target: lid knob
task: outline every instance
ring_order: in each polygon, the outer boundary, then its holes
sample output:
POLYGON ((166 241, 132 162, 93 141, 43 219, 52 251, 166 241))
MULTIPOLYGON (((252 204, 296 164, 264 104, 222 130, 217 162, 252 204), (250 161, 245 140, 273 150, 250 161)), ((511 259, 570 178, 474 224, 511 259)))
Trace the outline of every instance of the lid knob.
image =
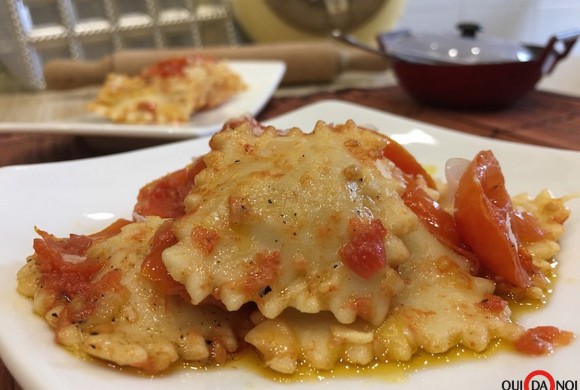
POLYGON ((460 23, 456 26, 460 31, 462 37, 467 38, 475 38, 477 33, 483 31, 482 27, 479 24, 475 23, 466 22, 464 23, 460 23))

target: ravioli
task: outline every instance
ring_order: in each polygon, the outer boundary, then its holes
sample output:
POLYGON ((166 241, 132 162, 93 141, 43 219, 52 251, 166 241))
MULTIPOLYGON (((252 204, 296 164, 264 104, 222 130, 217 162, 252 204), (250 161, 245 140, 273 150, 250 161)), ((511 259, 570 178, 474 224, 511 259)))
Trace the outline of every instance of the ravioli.
POLYGON ((288 310, 276 319, 263 319, 246 335, 246 340, 260 351, 266 365, 276 371, 291 374, 302 364, 324 370, 332 369, 340 361, 347 364, 367 365, 373 362, 408 361, 420 350, 432 353, 443 353, 456 346, 461 345, 475 351, 483 351, 496 338, 513 341, 523 334, 524 329, 511 321, 509 308, 501 298, 493 295, 495 287, 493 281, 470 275, 470 265, 467 260, 449 250, 436 240, 423 226, 405 238, 406 244, 413 249, 411 257, 397 268, 406 285, 393 300, 391 311, 383 323, 376 327, 362 321, 347 325, 338 323, 333 317, 306 314, 288 310))
POLYGON ((240 76, 231 69, 226 62, 204 57, 184 58, 168 59, 144 69, 141 74, 135 76, 113 73, 108 75, 96 99, 87 106, 88 110, 107 118, 116 123, 139 124, 167 124, 188 122, 193 114, 199 111, 214 108, 224 103, 247 88, 240 76))
POLYGON ((131 366, 150 372, 163 371, 179 360, 192 362, 196 364, 225 363, 241 346, 240 330, 245 328, 246 314, 227 312, 215 306, 192 306, 179 296, 162 294, 153 281, 143 276, 141 272, 141 265, 150 251, 154 235, 164 222, 162 218, 150 217, 146 221, 128 224, 117 234, 105 239, 96 239, 82 255, 69 253, 72 246, 69 239, 58 239, 43 233, 43 239, 37 239, 36 252, 18 274, 19 290, 23 295, 33 298, 34 310, 55 328, 56 341, 72 350, 115 363, 121 366, 131 366), (58 272, 56 283, 46 282, 53 272, 58 272), (92 274, 87 274, 88 262, 92 263, 92 274), (75 270, 75 263, 85 269, 75 270))
MULTIPOLYGON (((462 346, 470 350, 481 352, 497 339, 515 343, 526 335, 527 330, 512 321, 508 303, 497 294, 496 284, 492 280, 472 275, 469 261, 450 250, 427 231, 426 227, 420 226, 417 230, 405 237, 405 244, 412 249, 409 259, 398 267, 398 272, 405 283, 403 289, 393 298, 391 310, 383 323, 376 327, 364 321, 358 320, 351 324, 342 324, 330 315, 311 315, 288 309, 275 319, 267 319, 260 315, 252 315, 256 324, 246 336, 246 340, 258 350, 269 368, 285 374, 292 374, 302 365, 328 371, 340 363, 366 365, 378 362, 409 361, 419 350, 435 354, 444 353, 456 346, 462 346)), ((562 198, 555 198, 546 190, 533 199, 522 193, 514 198, 514 202, 522 211, 531 212, 539 218, 543 229, 550 233, 545 239, 535 243, 529 247, 535 263, 546 271, 559 249, 557 241, 563 233, 562 223, 569 215, 562 198)), ((543 292, 536 288, 537 296, 529 298, 543 299, 543 292)), ((510 294, 524 294, 511 288, 510 294)), ((545 280, 545 288, 549 288, 549 281, 545 280)), ((535 342, 542 343, 538 337, 535 342)))
MULTIPOLYGON (((553 347, 570 343, 574 334, 549 325, 526 329, 512 320, 508 300, 545 298, 569 211, 564 204, 574 196, 555 197, 547 190, 532 198, 526 194, 502 198, 503 208, 494 203, 493 191, 482 192, 492 207, 497 224, 493 233, 514 251, 511 256, 483 244, 485 251, 503 259, 510 273, 514 265, 523 267, 531 283, 517 286, 500 273, 486 268, 486 259, 469 246, 453 213, 474 209, 472 202, 455 202, 452 191, 436 183, 406 150, 385 135, 356 125, 352 120, 340 125, 319 121, 311 134, 296 128, 284 131, 262 125, 251 119, 233 119, 210 139, 211 152, 196 158, 187 166, 145 185, 138 194, 132 222, 116 223, 103 231, 87 236, 72 235, 64 240, 39 230, 34 253, 18 274, 18 291, 33 299, 33 309, 55 328, 56 341, 68 348, 108 361, 152 372, 164 371, 180 360, 206 365, 223 363, 248 347, 256 351, 269 369, 291 375, 303 364, 319 370, 331 370, 340 363, 361 365, 410 360, 421 351, 439 355, 457 346, 482 352, 497 338, 513 344, 518 351, 531 355, 550 353, 553 347)), ((486 164, 464 161, 471 168, 461 178, 483 171, 468 184, 504 191, 503 176, 492 152, 485 151, 486 164)), ((486 218, 486 207, 479 207, 471 218, 486 218)), ((459 179, 455 192, 466 191, 459 179)))
POLYGON ((381 154, 386 142, 385 137, 373 131, 357 127, 353 122, 332 126, 319 121, 311 135, 294 128, 283 134, 272 128, 260 129, 248 121, 237 126, 224 129, 211 139, 212 151, 204 157, 206 168, 197 175, 194 187, 185 199, 186 214, 175 222, 174 228, 179 242, 164 252, 163 261, 173 278, 186 286, 194 305, 210 296, 222 302, 228 310, 237 310, 245 303, 254 302, 265 317, 274 318, 291 306, 304 313, 331 312, 341 323, 352 323, 357 317, 379 325, 387 315, 392 297, 401 290, 403 282, 393 267, 406 261, 410 252, 402 239, 418 227, 418 219, 403 203, 401 197, 405 184, 400 170, 381 154))

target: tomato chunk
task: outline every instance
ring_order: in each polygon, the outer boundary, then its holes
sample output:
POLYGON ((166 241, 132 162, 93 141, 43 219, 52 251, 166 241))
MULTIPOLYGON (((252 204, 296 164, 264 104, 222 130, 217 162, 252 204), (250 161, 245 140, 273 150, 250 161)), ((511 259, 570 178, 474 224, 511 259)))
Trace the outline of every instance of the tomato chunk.
POLYGON ((567 331, 563 331, 553 326, 541 326, 529 329, 515 342, 516 349, 520 352, 535 356, 551 354, 555 347, 567 345, 571 342, 574 337, 574 333, 567 331))
POLYGON ((218 231, 214 229, 209 229, 202 226, 197 226, 192 229, 191 237, 194 243, 196 243, 199 248, 202 249, 205 254, 210 254, 218 243, 220 238, 218 231))
POLYGON ((188 63, 187 57, 181 57, 177 58, 173 58, 161 61, 145 69, 142 75, 147 78, 158 76, 156 77, 166 78, 180 76, 184 76, 184 70, 188 63))
POLYGON ((163 60, 148 67, 141 73, 144 78, 161 77, 159 78, 182 77, 185 75, 185 68, 189 65, 198 62, 205 62, 216 61, 212 57, 200 56, 189 57, 183 56, 163 60))
POLYGON ((281 255, 279 251, 256 253, 253 264, 245 270, 246 275, 243 281, 243 289, 246 295, 252 299, 262 298, 268 294, 272 290, 270 286, 275 281, 279 274, 280 266, 280 261, 281 255))
POLYGON ((531 213, 527 212, 516 212, 514 220, 512 225, 517 234, 518 238, 523 242, 527 243, 531 243, 539 241, 547 238, 548 234, 544 229, 542 229, 538 221, 531 213))
POLYGON ((465 257, 470 261, 472 272, 477 273, 479 269, 479 261, 471 252, 460 236, 453 216, 442 208, 437 202, 429 197, 425 190, 420 187, 416 181, 410 181, 402 195, 402 198, 406 206, 410 208, 433 235, 442 243, 457 253, 465 257))
POLYGON ((134 208, 134 212, 142 216, 158 216, 164 218, 175 218, 185 214, 184 200, 187 195, 194 184, 195 177, 199 172, 205 168, 205 163, 200 159, 184 168, 173 172, 144 186, 139 192, 136 204, 134 208))
POLYGON ((61 297, 66 300, 70 300, 76 295, 81 293, 87 289, 93 275, 102 268, 102 263, 92 259, 84 258, 86 251, 90 245, 90 239, 85 236, 72 236, 68 239, 58 239, 39 230, 42 238, 38 238, 33 241, 33 246, 41 274, 41 283, 47 290, 52 292, 56 298, 61 297))
POLYGON ((433 179, 426 171, 421 164, 418 163, 414 156, 401 145, 391 138, 387 137, 389 141, 383 150, 383 156, 390 160, 400 169, 406 174, 412 177, 420 175, 423 177, 426 183, 429 188, 435 189, 436 185, 433 179))
POLYGON ((58 238, 44 231, 37 229, 37 233, 42 237, 32 241, 40 273, 41 283, 50 298, 49 307, 53 307, 59 304, 64 306, 59 316, 58 326, 63 326, 68 323, 85 321, 92 313, 100 297, 106 292, 122 293, 125 289, 121 284, 121 273, 117 270, 110 271, 102 275, 95 281, 95 276, 103 269, 103 262, 87 256, 87 251, 96 241, 108 238, 118 233, 129 221, 123 220, 118 220, 103 230, 91 235, 71 235, 67 238, 58 238))
POLYGON ((349 222, 349 240, 340 250, 340 255, 343 262, 352 270, 360 276, 367 279, 386 266, 386 252, 384 242, 387 232, 380 220, 373 220, 368 223, 356 218, 352 218, 349 222))
POLYGON ((106 239, 114 236, 120 233, 121 229, 125 226, 132 222, 128 220, 122 218, 117 220, 100 231, 87 236, 93 240, 102 239, 106 239))
POLYGON ((66 273, 68 272, 79 275, 80 279, 86 279, 96 272, 102 265, 85 257, 87 251, 95 241, 111 237, 119 233, 122 227, 130 222, 123 219, 119 219, 104 229, 91 235, 80 235, 72 234, 67 238, 59 238, 40 229, 35 230, 41 236, 33 241, 33 247, 38 258, 38 262, 41 273, 47 275, 54 272, 57 279, 59 273, 66 273))
POLYGON ((154 282, 157 287, 166 295, 182 296, 187 301, 191 300, 190 299, 184 285, 178 282, 171 276, 162 260, 162 254, 165 249, 177 243, 177 239, 172 229, 172 220, 167 220, 160 227, 152 238, 152 244, 150 252, 143 261, 141 268, 141 274, 154 282))
POLYGON ((500 314, 509 307, 508 302, 496 295, 489 294, 485 296, 485 299, 479 304, 482 308, 496 314, 500 314))
POLYGON ((403 202, 422 220, 430 231, 443 241, 452 245, 461 246, 460 238, 455 226, 455 223, 452 215, 443 210, 437 202, 430 198, 424 190, 418 186, 416 182, 412 182, 407 187, 402 195, 403 202))
POLYGON ((475 255, 480 259, 482 266, 488 269, 492 273, 517 287, 529 287, 531 283, 530 273, 534 271, 530 256, 523 247, 515 229, 513 228, 516 217, 510 197, 505 188, 504 177, 499 164, 491 151, 482 151, 477 154, 460 179, 454 201, 455 212, 454 216, 461 239, 467 243, 475 255))

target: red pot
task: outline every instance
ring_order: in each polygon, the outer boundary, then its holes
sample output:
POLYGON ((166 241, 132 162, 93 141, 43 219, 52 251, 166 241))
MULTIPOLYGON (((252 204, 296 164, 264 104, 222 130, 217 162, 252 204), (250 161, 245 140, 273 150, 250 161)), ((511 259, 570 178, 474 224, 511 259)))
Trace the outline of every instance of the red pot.
POLYGON ((334 30, 332 37, 365 50, 373 52, 388 58, 400 85, 410 96, 422 103, 458 109, 495 109, 506 108, 531 91, 543 76, 553 71, 557 63, 568 55, 580 35, 580 29, 575 29, 553 35, 545 47, 524 45, 495 40, 482 40, 475 37, 480 28, 476 24, 460 24, 462 35, 451 37, 425 34, 421 39, 407 31, 401 31, 382 33, 377 38, 381 50, 363 45, 350 36, 334 30), (432 37, 443 38, 438 41, 432 37))
MULTIPOLYGON (((434 62, 421 62, 391 53, 387 54, 391 61, 394 72, 402 88, 417 101, 431 105, 463 109, 495 109, 506 108, 531 91, 542 77, 552 71, 558 62, 567 56, 580 35, 580 29, 554 35, 545 47, 533 46, 524 46, 533 54, 529 61, 514 61, 491 63, 457 64, 434 62)), ((385 33, 378 37, 382 52, 386 54, 392 35, 385 33)))

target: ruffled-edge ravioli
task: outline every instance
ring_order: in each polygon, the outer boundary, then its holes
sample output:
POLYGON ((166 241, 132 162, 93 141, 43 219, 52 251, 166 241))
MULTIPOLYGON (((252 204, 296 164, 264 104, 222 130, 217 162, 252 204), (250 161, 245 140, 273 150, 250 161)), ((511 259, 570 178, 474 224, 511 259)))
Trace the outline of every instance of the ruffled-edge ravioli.
MULTIPOLYGON (((341 195, 331 194, 332 205, 361 217, 379 217, 389 234, 385 236, 389 264, 397 269, 383 268, 382 281, 375 293, 386 302, 388 313, 381 321, 369 314, 366 298, 347 301, 347 318, 358 316, 353 321, 340 321, 341 311, 331 312, 323 306, 337 300, 326 300, 324 283, 317 283, 320 270, 305 267, 283 270, 290 275, 282 279, 290 284, 273 301, 287 304, 276 317, 268 318, 268 295, 280 288, 274 284, 279 279, 268 280, 251 262, 231 265, 230 273, 247 279, 242 288, 261 310, 251 315, 254 325, 252 330, 245 311, 227 312, 215 307, 190 304, 178 296, 165 294, 140 272, 142 262, 151 251, 153 238, 167 220, 155 217, 125 226, 120 233, 91 245, 83 259, 67 253, 65 261, 75 263, 92 259, 105 265, 90 282, 105 285, 110 274, 121 275, 121 288, 98 290, 90 315, 84 321, 60 322, 66 307, 79 303, 74 294, 55 300, 42 284, 39 260, 35 254, 18 274, 19 292, 34 299, 34 310, 55 327, 57 341, 70 348, 122 365, 134 366, 151 372, 164 370, 178 359, 203 363, 224 361, 240 348, 242 338, 257 349, 268 367, 283 373, 293 373, 302 362, 316 369, 332 369, 338 361, 362 365, 374 362, 410 360, 419 350, 442 354, 458 344, 476 351, 483 351, 495 337, 514 342, 528 331, 511 321, 507 303, 495 295, 502 284, 471 275, 468 261, 442 244, 401 205, 397 196, 400 190, 399 172, 380 158, 381 136, 355 127, 352 122, 334 127, 319 123, 312 137, 316 137, 315 151, 327 156, 343 147, 348 151, 341 157, 353 163, 344 167, 330 157, 309 171, 299 171, 297 162, 312 163, 301 143, 305 136, 296 130, 284 136, 269 128, 264 133, 248 121, 237 128, 224 131, 212 140, 213 151, 204 159, 209 168, 198 176, 196 190, 186 200, 187 215, 175 225, 177 234, 190 243, 209 254, 222 243, 222 236, 201 225, 187 228, 201 209, 201 221, 221 222, 224 214, 229 220, 221 226, 235 245, 220 255, 231 256, 240 248, 249 253, 261 245, 295 237, 291 244, 312 244, 289 253, 321 254, 329 248, 316 248, 317 240, 329 237, 329 229, 323 227, 332 211, 324 209, 325 202, 312 202, 295 209, 298 216, 314 208, 317 212, 309 215, 315 229, 296 229, 306 222, 298 218, 272 222, 301 196, 317 194, 305 177, 320 185, 322 193, 329 193, 335 184, 348 188, 350 207, 340 204, 341 195), (318 308, 312 312, 298 310, 304 302, 291 294, 307 285, 318 308), (279 182, 269 176, 284 177, 285 172, 299 172, 300 189, 273 186, 279 182), (372 207, 386 194, 393 196, 382 207, 399 207, 399 214, 386 216, 372 207), (275 212, 257 213, 258 195, 266 195, 275 212), (252 175, 259 177, 257 192, 242 192, 252 175), (333 173, 335 169, 347 179, 325 182, 320 174, 333 173), (276 158, 281 150, 293 157, 287 160, 276 158), (226 205, 209 202, 222 195, 226 205), (315 231, 311 236, 293 236, 298 232, 315 231), (342 141, 330 142, 326 137, 332 133, 342 141), (366 164, 374 160, 380 175, 366 164), (263 158, 275 160, 276 171, 263 158), (259 229, 251 225, 257 221, 267 225, 259 229), (221 175, 224 166, 234 175, 221 175), (366 186, 384 179, 379 185, 366 186), (234 198, 226 196, 233 189, 234 198), (380 296, 386 290, 390 295, 380 296)), ((525 245, 538 269, 549 270, 552 258, 559 252, 558 241, 569 213, 564 204, 569 197, 555 198, 545 190, 533 199, 523 194, 512 199, 518 211, 532 214, 546 233, 543 239, 525 245)), ((190 275, 201 270, 207 283, 207 272, 199 262, 191 263, 187 245, 175 253, 183 255, 181 269, 190 275)), ((361 288, 353 272, 344 281, 331 276, 331 282, 340 281, 348 290, 337 298, 348 296, 351 287, 361 288)), ((332 269, 342 269, 341 278, 352 269, 333 258, 332 269)), ((223 299, 223 287, 213 287, 210 295, 223 299)), ((341 241, 353 229, 343 226, 341 241)), ((64 286, 69 282, 67 272, 60 272, 64 286)), ((220 265, 221 257, 216 257, 210 266, 220 265)), ((196 293, 198 287, 194 284, 188 291, 196 293)), ((349 220, 348 215, 333 222, 349 220)), ((372 276, 363 283, 376 282, 372 276)), ((290 267, 297 265, 291 256, 290 267)))
MULTIPOLYGON (((360 319, 352 324, 340 324, 331 316, 319 314, 314 316, 288 309, 275 319, 266 319, 262 316, 253 315, 256 326, 246 335, 246 340, 258 350, 267 366, 276 371, 288 374, 295 372, 300 363, 314 368, 327 370, 334 368, 338 361, 352 364, 367 365, 372 362, 409 361, 420 349, 432 353, 443 353, 456 346, 462 346, 478 352, 485 350, 495 338, 515 343, 527 330, 511 320, 511 313, 505 301, 496 295, 498 286, 491 280, 471 275, 469 262, 440 243, 423 225, 405 237, 404 242, 412 250, 409 259, 398 267, 398 271, 405 282, 405 286, 393 300, 391 310, 383 323, 376 327, 360 319)), ((548 276, 552 261, 559 251, 558 241, 563 233, 563 223, 570 214, 564 203, 569 197, 555 198, 545 189, 533 198, 523 193, 512 198, 519 211, 532 213, 547 234, 543 239, 525 246, 533 258, 534 264, 548 276)), ((525 295, 529 298, 542 298, 542 291, 538 291, 538 296, 525 295)), ((510 287, 509 294, 518 295, 518 291, 510 287)), ((549 281, 545 280, 545 289, 549 288, 549 281)))
POLYGON ((195 305, 210 295, 224 303, 228 310, 238 310, 245 302, 255 302, 264 316, 274 318, 289 306, 307 314, 329 311, 342 323, 351 323, 358 317, 375 324, 380 324, 388 312, 391 299, 402 287, 402 281, 393 267, 405 261, 410 254, 402 238, 417 228, 418 219, 404 204, 400 196, 405 187, 400 170, 382 155, 387 139, 373 130, 359 128, 351 121, 333 127, 319 121, 310 135, 296 128, 282 133, 273 128, 259 128, 246 121, 233 128, 225 128, 210 140, 211 152, 203 158, 207 167, 197 175, 194 187, 185 199, 186 215, 175 222, 174 229, 179 242, 163 252, 163 260, 172 277, 185 285, 195 305), (350 264, 344 248, 358 238, 354 246, 368 249, 360 258, 370 259, 367 264, 350 264), (386 255, 386 264, 377 266, 375 260, 386 255))
POLYGON ((399 271, 405 282, 405 287, 393 300, 391 311, 385 321, 377 327, 360 320, 352 324, 341 324, 330 316, 304 314, 293 310, 287 310, 275 319, 263 319, 246 335, 246 341, 255 346, 262 356, 265 364, 273 370, 287 374, 295 372, 298 366, 303 363, 316 369, 330 370, 340 361, 350 364, 367 365, 372 362, 407 361, 420 349, 432 353, 443 353, 459 344, 476 351, 483 351, 495 337, 513 341, 523 333, 524 329, 510 320, 510 312, 508 306, 493 304, 504 301, 493 295, 495 286, 491 280, 471 276, 468 262, 438 242, 423 226, 405 238, 405 242, 412 250, 410 259, 399 266, 399 271))
POLYGON ((111 120, 117 123, 148 124, 187 123, 193 114, 201 110, 215 108, 248 88, 239 75, 233 71, 227 63, 210 58, 197 58, 178 58, 166 60, 146 68, 141 74, 135 76, 113 73, 108 75, 96 99, 88 105, 87 109, 111 120))
MULTIPOLYGON (((124 366, 136 367, 149 372, 163 371, 178 360, 202 364, 210 362, 224 363, 241 346, 237 332, 243 329, 248 316, 241 313, 230 313, 213 306, 192 306, 179 296, 168 296, 160 293, 152 281, 141 275, 141 265, 150 250, 152 237, 165 220, 155 217, 151 217, 144 222, 132 223, 124 227, 119 234, 93 245, 88 249, 86 257, 105 263, 102 269, 95 274, 90 283, 96 284, 103 281, 111 271, 120 270, 121 287, 111 291, 104 289, 97 296, 93 309, 87 319, 59 324, 59 318, 66 304, 74 305, 76 300, 74 295, 66 297, 69 302, 53 306, 48 303, 54 300, 42 285, 39 265, 33 255, 18 274, 18 287, 21 294, 33 298, 34 311, 44 317, 49 324, 55 327, 56 341, 74 351, 80 352, 124 366)), ((65 284, 67 276, 63 271, 62 279, 65 284)))

